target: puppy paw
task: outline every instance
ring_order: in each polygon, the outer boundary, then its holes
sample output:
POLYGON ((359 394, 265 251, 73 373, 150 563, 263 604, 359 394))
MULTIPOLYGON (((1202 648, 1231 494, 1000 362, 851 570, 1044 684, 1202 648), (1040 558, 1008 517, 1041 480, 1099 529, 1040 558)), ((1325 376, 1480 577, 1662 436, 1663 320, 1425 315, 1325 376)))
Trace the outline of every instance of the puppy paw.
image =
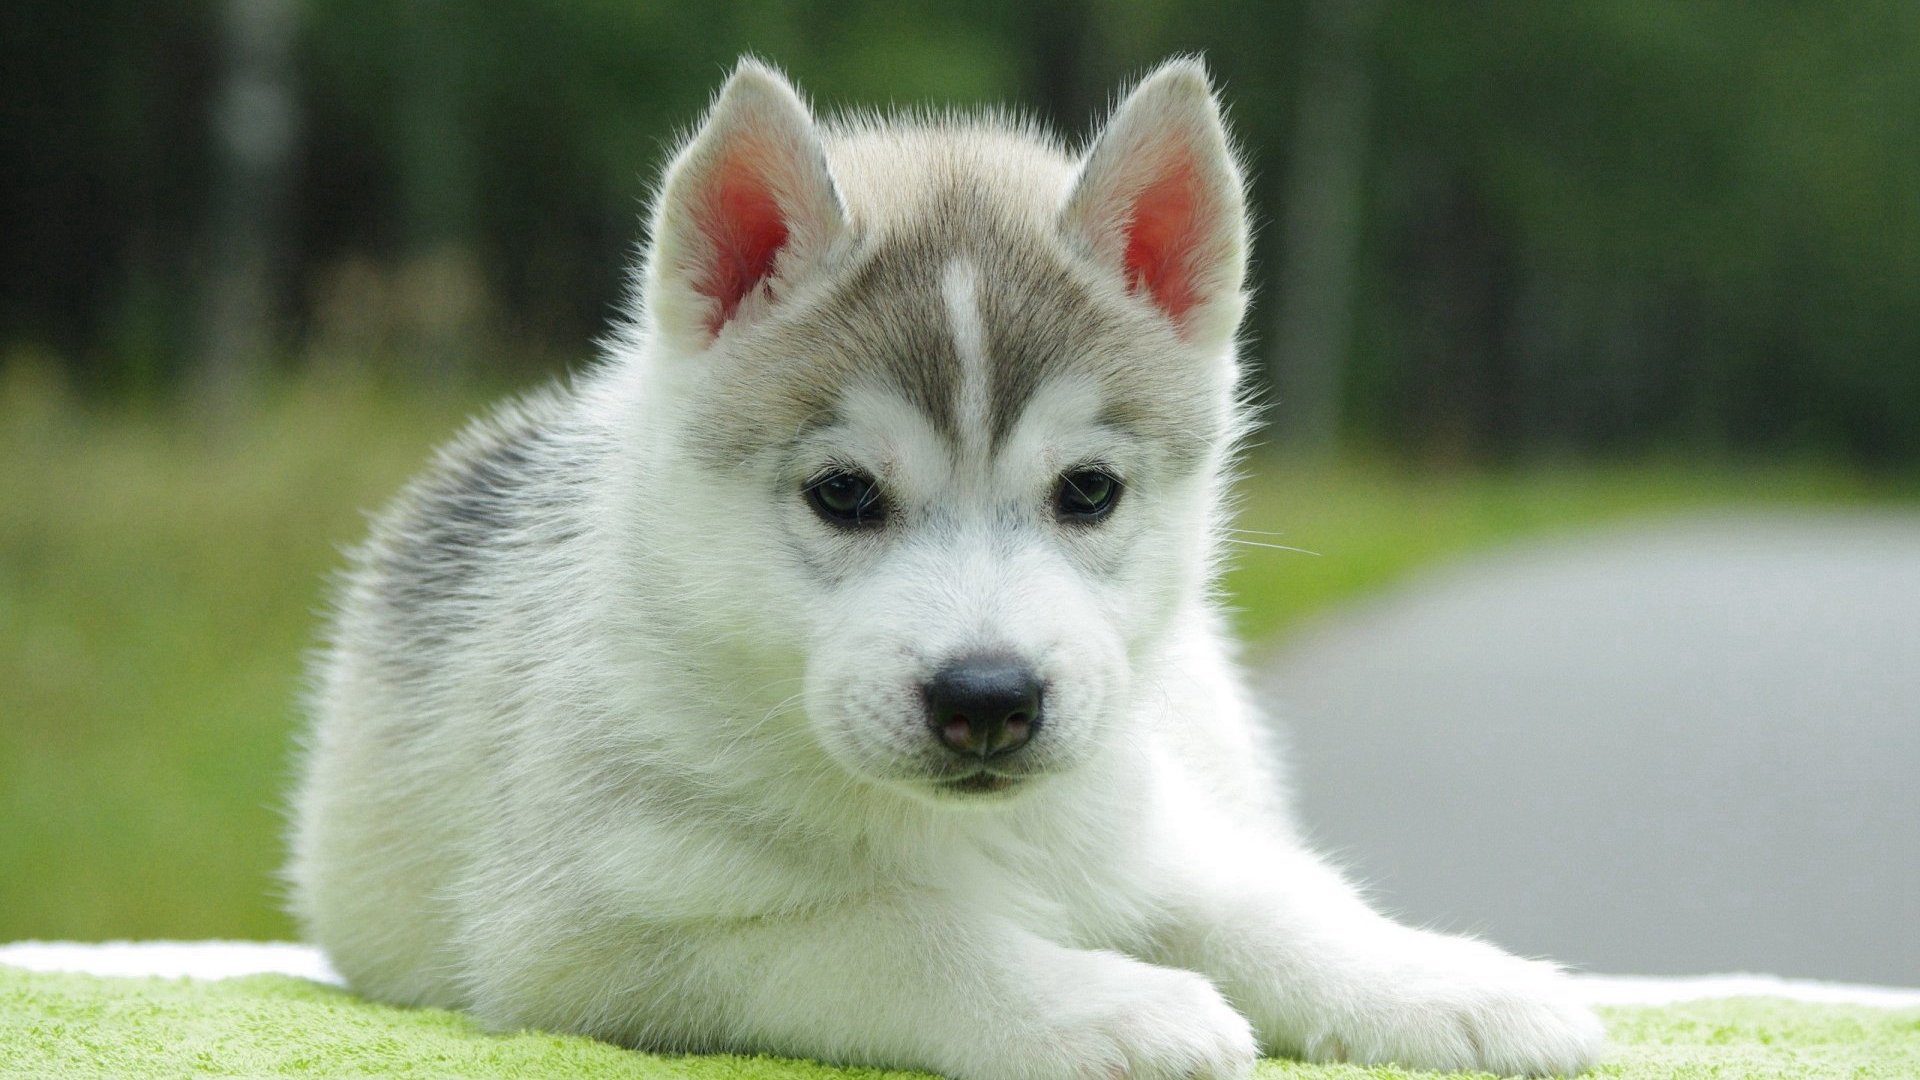
POLYGON ((1574 998, 1564 978, 1550 965, 1516 958, 1482 943, 1421 933, 1419 945, 1397 960, 1378 964, 1308 1027, 1299 1041, 1300 1055, 1312 1061, 1387 1064, 1442 1070, 1479 1070, 1503 1076, 1570 1076, 1584 1071, 1596 1061, 1605 1039, 1598 1017, 1574 998))
POLYGON ((1207 979, 1193 972, 1147 965, 1108 954, 1090 954, 1097 962, 1062 984, 1051 1018, 1028 1048, 1016 1052, 998 1076, 1053 1080, 1236 1080, 1249 1074, 1258 1052, 1251 1026, 1207 979))

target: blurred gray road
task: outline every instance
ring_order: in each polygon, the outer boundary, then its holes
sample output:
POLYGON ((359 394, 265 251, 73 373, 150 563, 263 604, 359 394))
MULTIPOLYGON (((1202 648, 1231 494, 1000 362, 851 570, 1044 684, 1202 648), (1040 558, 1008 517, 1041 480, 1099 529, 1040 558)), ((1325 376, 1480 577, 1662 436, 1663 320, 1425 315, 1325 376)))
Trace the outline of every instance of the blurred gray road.
POLYGON ((1770 514, 1685 519, 1495 551, 1309 627, 1270 657, 1262 677, 1265 699, 1287 734, 1303 829, 1363 878, 1387 907, 1416 922, 1480 933, 1508 947, 1598 971, 1654 974, 1739 971, 1920 986, 1920 513, 1770 514))

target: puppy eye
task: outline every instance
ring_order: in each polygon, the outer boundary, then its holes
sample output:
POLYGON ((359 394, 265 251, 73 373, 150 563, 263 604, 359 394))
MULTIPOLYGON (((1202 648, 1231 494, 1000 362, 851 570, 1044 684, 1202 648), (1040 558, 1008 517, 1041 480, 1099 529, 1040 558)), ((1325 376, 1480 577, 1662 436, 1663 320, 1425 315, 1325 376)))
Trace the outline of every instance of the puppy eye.
POLYGON ((882 523, 888 509, 875 480, 862 472, 845 469, 833 469, 809 481, 803 492, 816 514, 829 524, 849 528, 873 526, 882 523))
POLYGON ((1084 468, 1067 472, 1061 476, 1055 492, 1055 511, 1062 521, 1088 523, 1104 518, 1113 508, 1123 489, 1121 482, 1109 472, 1098 468, 1084 468))

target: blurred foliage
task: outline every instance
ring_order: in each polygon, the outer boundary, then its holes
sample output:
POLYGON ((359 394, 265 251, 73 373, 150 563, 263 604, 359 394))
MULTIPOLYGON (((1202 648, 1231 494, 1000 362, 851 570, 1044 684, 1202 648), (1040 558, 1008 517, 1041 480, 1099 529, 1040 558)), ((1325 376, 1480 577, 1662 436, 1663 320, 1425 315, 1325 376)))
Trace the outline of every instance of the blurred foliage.
MULTIPOLYGON (((272 385, 241 421, 211 430, 192 402, 146 409, 88 400, 68 391, 53 366, 16 357, 0 367, 0 711, 0 938, 288 937, 275 879, 304 651, 315 643, 327 574, 365 530, 361 510, 380 504, 478 402, 476 392, 441 393, 337 371, 272 385)), ((1365 465, 1309 466, 1256 459, 1245 497, 1229 590, 1242 631, 1267 641, 1317 612, 1473 546, 1670 509, 1742 502, 1836 503, 1915 494, 1812 469, 1708 472, 1685 466, 1408 474, 1403 468, 1365 465)))
MULTIPOLYGON (((1348 441, 1449 461, 1648 448, 1669 453, 1834 455, 1880 465, 1920 462, 1920 6, 1905 0, 1591 0, 1578 4, 1383 0, 1353 63, 1372 99, 1363 141, 1357 271, 1337 392, 1348 441)), ((741 51, 782 63, 825 106, 1016 102, 1080 137, 1119 82, 1172 51, 1203 50, 1221 79, 1248 152, 1262 218, 1277 224, 1303 112, 1318 107, 1299 79, 1318 44, 1310 15, 1344 0, 1076 0, 1043 6, 1008 0, 749 0, 721 5, 594 1, 307 0, 284 68, 297 122, 273 254, 273 364, 406 363, 440 376, 479 367, 545 370, 579 359, 617 308, 651 176, 741 51)), ((0 61, 9 73, 0 138, 0 348, 45 351, 93 396, 143 395, 180 386, 204 348, 223 163, 217 122, 232 13, 269 0, 100 0, 87 4, 13 3, 0 12, 0 61)), ((1255 264, 1264 278, 1290 262, 1289 236, 1269 224, 1255 264)), ((1255 311, 1255 346, 1273 340, 1270 309, 1255 311)))

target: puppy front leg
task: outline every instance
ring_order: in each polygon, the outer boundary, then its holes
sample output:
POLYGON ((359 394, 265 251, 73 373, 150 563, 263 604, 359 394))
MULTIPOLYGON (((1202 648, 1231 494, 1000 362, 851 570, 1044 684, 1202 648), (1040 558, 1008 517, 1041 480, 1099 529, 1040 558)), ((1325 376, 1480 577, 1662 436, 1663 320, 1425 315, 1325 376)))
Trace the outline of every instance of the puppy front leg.
POLYGON ((1306 852, 1266 849, 1253 872, 1223 874, 1213 866, 1185 881, 1150 958, 1207 973, 1252 1021, 1264 1050, 1310 1059, 1442 1069, 1480 1069, 1503 1075, 1570 1075, 1588 1068, 1600 1050, 1604 1033, 1593 1013, 1574 999, 1563 977, 1549 964, 1518 958, 1482 942, 1407 928, 1372 911, 1339 875, 1306 852))
POLYGON ((1069 949, 1046 941, 987 911, 967 908, 943 897, 924 894, 869 901, 814 915, 695 924, 606 937, 606 948, 576 940, 564 952, 577 959, 565 969, 515 975, 501 985, 541 987, 529 1006, 560 1000, 594 1002, 600 1017, 590 1021, 482 1006, 495 1026, 568 1027, 639 1045, 808 1056, 831 1062, 926 1069, 966 1080, 1119 1080, 1123 1078, 1231 1080, 1248 1073, 1257 1051, 1250 1026, 1205 978, 1192 972, 1158 967, 1112 952, 1069 949))

